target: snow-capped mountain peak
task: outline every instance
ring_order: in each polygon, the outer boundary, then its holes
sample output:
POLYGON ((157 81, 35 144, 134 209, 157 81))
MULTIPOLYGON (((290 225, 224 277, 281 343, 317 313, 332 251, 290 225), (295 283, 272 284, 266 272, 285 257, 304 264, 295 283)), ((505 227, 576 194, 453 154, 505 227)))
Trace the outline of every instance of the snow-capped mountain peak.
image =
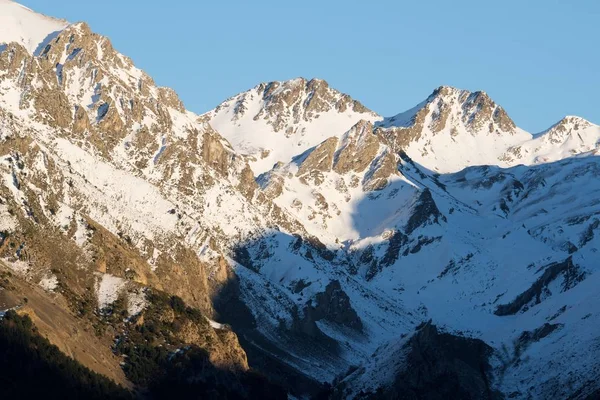
POLYGON ((411 109, 390 118, 386 118, 377 125, 384 128, 407 128, 417 125, 424 125, 434 134, 447 130, 451 133, 463 128, 473 134, 487 130, 491 133, 505 133, 514 134, 516 126, 502 107, 498 105, 490 98, 486 92, 480 91, 472 92, 448 86, 440 86, 423 102, 411 109))
POLYGON ((330 87, 325 80, 297 78, 292 80, 261 83, 252 89, 231 98, 203 116, 217 130, 226 137, 237 151, 252 156, 251 166, 257 175, 270 170, 277 161, 287 163, 296 155, 318 144, 327 138, 344 133, 361 119, 377 121, 380 117, 349 96, 330 87))
POLYGON ((581 117, 577 116, 570 116, 566 116, 546 130, 534 135, 536 137, 547 135, 551 136, 553 139, 557 139, 573 131, 577 132, 578 131, 582 130, 582 131, 594 126, 591 122, 581 117))
MULTIPOLYGON (((272 126, 275 132, 285 131, 288 135, 293 134, 289 127, 302 121, 309 122, 316 118, 321 114, 334 110, 342 113, 349 110, 361 113, 370 112, 360 103, 330 87, 328 83, 324 80, 314 78, 309 80, 302 77, 285 81, 276 81, 260 84, 251 90, 235 97, 234 117, 235 121, 243 117, 257 95, 262 104, 259 112, 253 118, 267 120, 272 126)), ((223 108, 230 107, 227 101, 215 109, 216 114, 223 108)))
POLYGON ((37 13, 28 8, 10 0, 0 0, 0 51, 8 44, 14 42, 18 43, 25 47, 30 54, 37 53, 45 47, 45 43, 55 36, 69 24, 66 21, 48 17, 37 13))
POLYGON ((530 139, 531 135, 518 128, 503 108, 496 103, 483 91, 472 92, 447 86, 440 86, 426 100, 409 110, 377 123, 377 132, 387 139, 388 145, 395 151, 401 151, 410 155, 414 160, 431 169, 440 172, 454 172, 471 165, 483 165, 497 162, 498 157, 510 146, 530 139))
POLYGON ((594 124, 580 117, 574 116, 565 117, 548 129, 540 133, 533 135, 532 139, 525 142, 516 144, 507 150, 501 159, 510 163, 519 162, 526 164, 535 164, 551 162, 565 159, 570 157, 582 155, 591 152, 597 152, 600 147, 600 126, 594 124))

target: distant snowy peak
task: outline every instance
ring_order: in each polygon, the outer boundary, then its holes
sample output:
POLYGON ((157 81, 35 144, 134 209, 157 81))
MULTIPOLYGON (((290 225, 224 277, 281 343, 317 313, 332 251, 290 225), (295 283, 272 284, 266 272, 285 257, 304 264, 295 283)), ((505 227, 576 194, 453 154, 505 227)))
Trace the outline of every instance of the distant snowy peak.
POLYGON ((558 143, 563 142, 561 141, 573 134, 578 134, 591 131, 595 129, 597 130, 599 127, 580 117, 576 116, 566 116, 547 130, 533 136, 537 138, 546 136, 551 141, 558 143))
POLYGON ((440 86, 426 100, 410 110, 390 118, 386 118, 377 125, 384 128, 407 128, 415 126, 422 126, 429 129, 433 133, 438 133, 447 130, 451 133, 455 130, 463 127, 471 133, 476 133, 487 130, 491 133, 515 133, 516 126, 502 107, 498 105, 484 92, 480 91, 472 92, 447 86, 440 86))
POLYGON ((594 124, 582 118, 574 116, 567 116, 555 124, 550 128, 538 134, 534 135, 532 139, 523 143, 519 143, 509 148, 500 160, 507 162, 510 166, 516 163, 521 163, 530 165, 550 162, 562 160, 567 158, 592 152, 597 152, 600 147, 600 126, 594 124))
MULTIPOLYGON (((518 128, 507 112, 483 91, 472 92, 447 86, 438 87, 425 100, 409 110, 388 118, 382 118, 350 97, 332 88, 323 80, 298 78, 290 81, 263 83, 248 91, 231 98, 200 118, 208 122, 230 142, 235 151, 248 156, 255 176, 261 175, 280 163, 286 165, 312 149, 319 150, 311 156, 331 149, 335 138, 335 146, 341 146, 345 135, 351 134, 351 128, 362 121, 375 125, 363 139, 375 136, 392 153, 404 153, 417 163, 438 173, 452 173, 474 165, 494 165, 509 167, 520 163, 532 165, 597 150, 600 137, 596 126, 578 117, 567 117, 545 132, 535 135, 518 128)), ((320 167, 330 159, 325 158, 318 161, 320 167)), ((330 168, 340 164, 332 159, 330 168)), ((368 149, 376 153, 374 145, 368 149)))
POLYGON ((28 8, 9 0, 0 0, 0 51, 8 44, 13 42, 18 43, 25 47, 30 54, 37 53, 45 47, 45 42, 50 40, 68 25, 67 21, 52 18, 36 13, 28 8))
POLYGON ((251 164, 256 175, 268 171, 277 162, 287 163, 296 155, 318 144, 329 137, 341 135, 361 120, 375 121, 382 118, 351 97, 332 88, 324 80, 297 78, 290 81, 262 83, 250 90, 233 97, 223 103, 214 110, 201 117, 208 120, 213 127, 229 140, 236 150, 256 158, 251 164))
POLYGON ((233 120, 239 120, 248 112, 257 100, 260 102, 260 108, 253 118, 267 120, 272 126, 275 132, 283 131, 287 134, 292 134, 291 125, 297 124, 303 121, 308 122, 318 118, 320 114, 335 110, 340 113, 351 111, 367 114, 374 114, 355 99, 330 87, 326 81, 318 79, 310 79, 299 78, 286 81, 277 81, 260 84, 251 90, 243 93, 225 102, 216 109, 214 113, 219 113, 222 109, 233 107, 233 120))
POLYGON ((396 152, 406 153, 416 162, 437 172, 455 172, 472 165, 498 164, 498 157, 509 147, 530 139, 531 135, 517 127, 502 107, 498 105, 483 91, 472 92, 446 86, 442 86, 435 90, 425 101, 408 111, 386 119, 376 124, 376 134, 386 139, 388 146, 396 152))

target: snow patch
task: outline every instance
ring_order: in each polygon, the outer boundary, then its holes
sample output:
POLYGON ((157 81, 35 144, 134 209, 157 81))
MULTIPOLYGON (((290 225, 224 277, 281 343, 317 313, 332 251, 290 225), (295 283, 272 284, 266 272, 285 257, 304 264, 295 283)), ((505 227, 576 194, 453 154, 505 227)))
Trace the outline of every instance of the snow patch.
POLYGON ((39 283, 40 286, 45 290, 49 292, 54 292, 58 286, 58 280, 56 276, 54 275, 50 275, 50 276, 43 278, 39 283))
POLYGON ((210 325, 213 329, 217 329, 221 330, 226 329, 225 325, 219 323, 210 319, 208 319, 208 321, 210 325))
POLYGON ((17 3, 10 1, 0 1, 0 43, 8 43, 15 42, 24 46, 30 54, 34 54, 39 55, 48 43, 58 35, 68 24, 67 22, 44 16, 33 11, 17 3))
POLYGON ((120 294, 124 289, 127 283, 124 279, 108 274, 103 274, 99 279, 96 285, 96 290, 98 302, 98 309, 101 310, 109 306, 115 302, 118 298, 120 294))
POLYGON ((12 261, 8 259, 4 259, 3 261, 5 265, 9 267, 12 271, 20 275, 25 275, 29 272, 30 268, 30 266, 28 262, 22 261, 20 260, 12 261))
POLYGON ((135 291, 128 294, 127 310, 130 317, 137 315, 143 311, 147 307, 147 302, 146 293, 144 289, 139 289, 135 291))

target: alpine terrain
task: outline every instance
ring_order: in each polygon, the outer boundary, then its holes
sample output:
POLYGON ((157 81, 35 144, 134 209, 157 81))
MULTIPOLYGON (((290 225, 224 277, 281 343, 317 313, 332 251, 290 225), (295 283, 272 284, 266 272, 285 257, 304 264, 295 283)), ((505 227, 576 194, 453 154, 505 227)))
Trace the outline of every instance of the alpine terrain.
POLYGON ((233 398, 432 399, 591 399, 600 397, 600 156, 600 127, 577 116, 567 116, 539 134, 524 131, 487 94, 442 86, 412 109, 386 118, 318 79, 262 83, 201 115, 188 111, 173 90, 159 86, 85 23, 72 23, 43 16, 10 0, 0 1, 0 350, 9 355, 1 362, 0 393, 42 395, 56 388, 68 397, 233 398), (40 363, 58 377, 35 388, 35 363, 40 363))

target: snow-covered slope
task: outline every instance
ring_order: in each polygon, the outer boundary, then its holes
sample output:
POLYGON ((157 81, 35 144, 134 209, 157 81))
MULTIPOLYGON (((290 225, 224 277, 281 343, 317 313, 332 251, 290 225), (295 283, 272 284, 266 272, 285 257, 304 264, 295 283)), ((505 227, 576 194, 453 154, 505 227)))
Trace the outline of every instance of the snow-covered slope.
POLYGON ((450 87, 439 87, 426 100, 410 110, 390 118, 386 118, 377 124, 379 128, 377 133, 387 138, 392 148, 405 152, 416 162, 438 173, 456 172, 473 165, 494 165, 509 167, 520 164, 528 165, 559 160, 574 155, 596 150, 598 146, 600 127, 578 117, 566 117, 549 129, 539 134, 531 134, 517 127, 502 107, 498 105, 484 92, 471 92, 450 87))
POLYGON ((340 243, 369 236, 391 217, 388 213, 395 211, 402 215, 402 209, 410 204, 415 194, 414 184, 410 182, 397 170, 398 156, 377 136, 372 133, 374 127, 370 122, 362 120, 338 138, 334 136, 296 157, 288 164, 281 164, 268 173, 261 175, 258 180, 266 194, 277 204, 303 223, 307 230, 327 244, 335 246, 340 243), (385 188, 388 184, 396 189, 390 195, 394 203, 393 210, 386 206, 380 206, 386 203, 372 191, 385 188), (373 207, 364 207, 364 203, 368 198, 373 200, 373 207))
MULTIPOLYGON (((226 140, 185 108, 173 90, 156 86, 150 77, 134 66, 131 60, 116 51, 107 38, 93 33, 84 22, 68 26, 49 41, 40 53, 32 54, 19 42, 9 43, 0 54, 0 156, 2 160, 2 202, 12 205, 2 208, 3 230, 16 241, 31 223, 26 232, 58 231, 61 239, 71 243, 90 257, 80 259, 76 264, 88 273, 85 279, 94 280, 99 272, 153 286, 176 294, 207 312, 214 312, 209 299, 232 275, 224 258, 239 243, 263 236, 276 229, 291 234, 306 234, 302 226, 266 199, 260 191, 244 158, 235 153, 226 140), (124 241, 129 265, 98 260, 93 241, 100 233, 124 241)), ((20 250, 16 252, 5 246, 1 255, 34 282, 57 281, 65 286, 65 276, 51 272, 52 263, 28 261, 20 250)), ((49 249, 35 246, 32 237, 23 237, 22 243, 35 260, 43 260, 39 253, 49 249)))
POLYGON ((317 79, 308 80, 300 78, 291 81, 263 83, 248 91, 233 97, 203 116, 218 131, 230 142, 236 151, 254 157, 250 164, 257 175, 269 170, 278 162, 287 163, 294 156, 319 143, 323 140, 334 135, 341 135, 357 122, 362 119, 373 121, 380 119, 378 115, 370 111, 358 102, 330 87, 325 81, 317 79))
POLYGON ((21 44, 32 54, 43 50, 47 42, 57 35, 57 33, 66 27, 68 23, 64 21, 44 16, 33 11, 11 0, 0 0, 0 52, 8 43, 15 42, 21 44))
MULTIPOLYGON (((479 339, 491 346, 490 386, 514 398, 583 397, 596 388, 600 375, 598 269, 600 214, 600 161, 596 156, 600 127, 579 118, 569 116, 545 132, 533 135, 520 129, 487 94, 442 87, 413 109, 391 118, 382 118, 318 79, 263 83, 201 116, 188 111, 172 90, 160 87, 84 23, 68 25, 38 16, 14 3, 0 0, 1 17, 13 25, 0 25, 0 41, 9 41, 0 52, 0 251, 2 265, 57 296, 91 302, 98 308, 108 307, 125 292, 132 314, 144 308, 143 286, 150 286, 181 296, 216 321, 231 324, 255 353, 268 374, 283 370, 309 380, 344 383, 337 388, 348 397, 391 384, 398 373, 415 328, 429 319, 444 332, 479 339)), ((306 385, 292 386, 295 395, 303 396, 306 385)))
MULTIPOLYGON (((400 305, 405 322, 410 314, 423 322, 430 319, 445 331, 481 339, 496 349, 494 361, 495 384, 503 392, 526 397, 543 398, 560 389, 564 396, 578 388, 586 394, 600 370, 596 362, 583 356, 590 347, 598 352, 592 321, 599 316, 586 310, 585 317, 567 309, 591 310, 600 298, 591 292, 588 279, 597 273, 595 219, 598 213, 597 160, 594 156, 598 138, 598 126, 570 116, 543 133, 534 136, 516 127, 502 109, 484 94, 441 87, 425 102, 410 111, 375 124, 362 120, 345 133, 332 136, 257 179, 268 197, 299 220, 311 234, 321 239, 338 256, 329 264, 338 274, 343 271, 369 293, 372 306, 383 300, 400 305), (581 362, 563 366, 571 375, 549 367, 559 355, 570 358, 584 357, 581 362), (556 306, 573 298, 577 306, 556 306)), ((368 363, 347 379, 349 394, 372 390, 385 383, 385 377, 379 373, 383 365, 398 364, 397 353, 388 354, 389 349, 402 347, 401 336, 411 334, 403 326, 391 340, 382 324, 364 319, 364 332, 369 332, 369 348, 381 363, 368 363)), ((261 261, 261 269, 271 282, 293 288, 302 282, 302 294, 313 292, 315 283, 328 281, 326 270, 282 268, 281 261, 291 256, 278 255, 273 261, 261 261)), ((359 316, 372 315, 365 307, 365 299, 353 292, 352 285, 342 284, 359 316)), ((365 353, 355 351, 362 347, 354 343, 351 360, 361 360, 365 353)), ((390 312, 385 319, 388 324, 395 319, 390 312)), ((337 332, 324 329, 333 337, 340 337, 337 332)))
MULTIPOLYGON (((370 359, 368 351, 373 351, 385 366, 397 364, 387 349, 411 331, 404 325, 395 325, 394 321, 432 320, 445 331, 480 339, 493 347, 494 385, 507 394, 511 393, 517 398, 545 398, 557 392, 566 397, 580 389, 582 398, 595 387, 589 383, 598 380, 600 368, 593 354, 598 354, 596 325, 600 316, 595 310, 600 299, 593 288, 598 274, 596 255, 598 248, 598 178, 600 164, 597 158, 584 156, 531 167, 520 166, 509 169, 493 167, 473 167, 455 174, 436 175, 408 160, 399 161, 401 177, 377 192, 352 191, 351 213, 344 210, 347 227, 376 224, 374 228, 351 232, 352 237, 341 242, 336 258, 328 263, 363 323, 363 331, 368 341, 362 344, 350 341, 351 350, 347 350, 348 362, 359 365, 370 359), (388 310, 379 321, 373 313, 381 300, 395 305, 398 315, 388 310)), ((296 261, 294 241, 285 250, 268 248, 267 255, 251 251, 252 259, 261 261, 255 266, 271 285, 300 291, 301 298, 319 293, 331 275, 326 266, 314 268, 296 261)), ((366 363, 347 383, 354 391, 373 390, 386 383, 379 364, 366 363)), ((305 191, 323 190, 328 204, 336 203, 334 187, 326 183, 334 179, 334 172, 328 170, 320 184, 298 182, 296 177, 286 179, 283 192, 310 185, 305 191)), ((262 305, 250 298, 246 300, 256 309, 261 309, 268 295, 255 284, 246 293, 259 291, 262 305)), ((322 328, 332 338, 353 337, 327 325, 322 328)), ((322 261, 312 257, 313 264, 322 265, 322 261)), ((285 207, 286 193, 279 197, 285 207)), ((272 297, 280 299, 285 290, 272 297)), ((303 213, 296 214, 302 221, 303 213)))
POLYGON ((549 129, 533 136, 531 140, 510 147, 499 159, 506 164, 522 163, 528 165, 557 161, 574 156, 585 154, 590 152, 596 153, 600 146, 600 126, 591 123, 582 118, 574 116, 567 116, 554 125, 549 129))
POLYGON ((431 186, 434 200, 447 220, 443 231, 421 230, 423 236, 436 236, 437 240, 416 252, 410 251, 402 254, 393 266, 383 268, 370 282, 390 295, 401 289, 399 296, 407 307, 423 310, 426 317, 450 331, 481 339, 497 349, 496 382, 505 394, 513 393, 518 398, 530 395, 535 398, 566 397, 598 377, 600 369, 589 353, 598 354, 598 333, 594 327, 598 314, 595 310, 600 299, 593 286, 598 274, 598 264, 595 257, 598 247, 596 215, 600 211, 596 203, 598 187, 595 183, 600 163, 596 158, 579 158, 530 168, 520 167, 506 170, 486 167, 470 168, 457 174, 440 176, 439 185, 431 186))

